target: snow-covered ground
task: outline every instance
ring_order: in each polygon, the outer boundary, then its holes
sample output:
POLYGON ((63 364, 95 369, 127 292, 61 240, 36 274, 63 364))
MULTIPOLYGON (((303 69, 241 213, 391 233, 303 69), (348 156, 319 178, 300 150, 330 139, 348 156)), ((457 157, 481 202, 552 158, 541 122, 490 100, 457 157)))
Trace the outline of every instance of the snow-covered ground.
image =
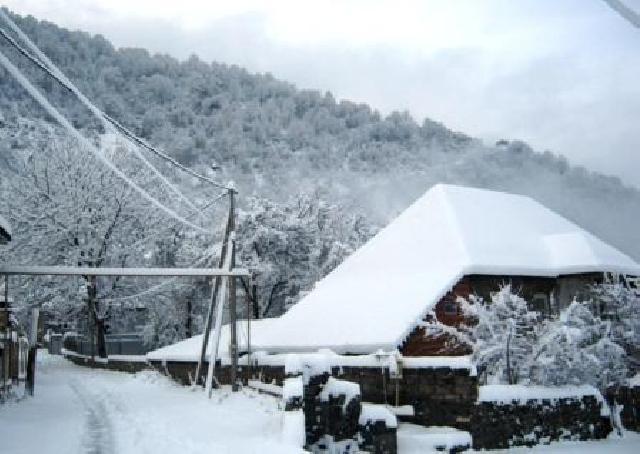
MULTIPOLYGON (((203 391, 177 385, 156 372, 145 371, 134 375, 101 370, 93 370, 75 365, 62 358, 39 351, 35 397, 0 406, 0 452, 15 454, 39 453, 57 454, 89 453, 93 454, 232 453, 297 453, 302 451, 281 438, 283 415, 275 398, 246 389, 232 394, 228 388, 216 391, 212 400, 206 400, 203 391)), ((599 442, 566 442, 520 450, 529 453, 611 453, 622 454, 640 452, 640 435, 629 433, 622 439, 615 437, 599 442)), ((433 452, 434 443, 469 438, 462 432, 400 424, 398 440, 400 454, 433 452)))
POLYGON ((0 452, 13 454, 42 453, 142 454, 181 453, 294 453, 302 451, 281 440, 282 413, 275 398, 246 389, 236 394, 225 388, 216 392, 212 400, 207 400, 202 391, 179 386, 156 372, 142 372, 135 375, 108 371, 87 369, 73 364, 60 357, 50 356, 40 350, 37 369, 36 396, 19 402, 0 406, 0 452))

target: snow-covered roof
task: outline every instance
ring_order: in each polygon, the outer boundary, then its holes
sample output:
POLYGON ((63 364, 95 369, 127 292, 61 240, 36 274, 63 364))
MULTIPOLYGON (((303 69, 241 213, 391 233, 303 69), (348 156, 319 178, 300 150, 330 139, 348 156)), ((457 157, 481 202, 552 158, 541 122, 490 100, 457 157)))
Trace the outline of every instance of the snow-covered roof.
POLYGON ((325 348, 340 353, 370 353, 380 349, 388 351, 397 348, 438 301, 464 276, 472 274, 546 276, 605 271, 640 275, 640 266, 630 258, 571 222, 528 197, 485 190, 440 184, 433 187, 398 217, 317 284, 313 290, 281 317, 271 320, 251 333, 252 349, 274 352, 314 351, 325 348))
POLYGON ((0 214, 0 244, 3 244, 11 240, 11 230, 10 225, 0 214))
POLYGON ((277 320, 264 344, 255 347, 273 351, 290 351, 326 348, 341 352, 362 353, 396 348, 424 316, 463 276, 474 274, 544 276, 606 271, 640 275, 640 266, 630 258, 561 216, 528 197, 479 189, 440 184, 433 187, 399 216, 316 285, 310 293, 277 320))

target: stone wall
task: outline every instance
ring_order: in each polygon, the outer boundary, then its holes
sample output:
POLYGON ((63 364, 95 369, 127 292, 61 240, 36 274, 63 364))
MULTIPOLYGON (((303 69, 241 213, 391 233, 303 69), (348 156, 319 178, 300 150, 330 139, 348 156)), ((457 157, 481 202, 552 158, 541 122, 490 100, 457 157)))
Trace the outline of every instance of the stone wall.
MULTIPOLYGON (((403 420, 426 426, 449 426, 468 430, 471 414, 478 395, 477 379, 471 371, 465 368, 455 369, 444 367, 421 367, 417 368, 403 367, 400 378, 393 378, 387 368, 373 367, 338 366, 330 368, 331 376, 359 384, 363 401, 378 404, 388 404, 394 406, 411 405, 414 409, 414 416, 402 418, 403 420)), ((248 368, 244 366, 239 367, 238 376, 245 382, 249 377, 257 379, 265 383, 272 383, 281 386, 286 376, 284 366, 261 365, 248 368)), ((195 363, 151 361, 151 364, 157 369, 183 384, 188 385, 195 373, 195 363)), ((217 368, 217 377, 222 384, 230 384, 230 366, 224 365, 217 368)), ((206 375, 207 363, 203 363, 203 370, 206 375)))
POLYGON ((149 364, 143 361, 137 361, 117 360, 111 359, 107 361, 93 361, 89 358, 76 355, 65 354, 64 357, 75 364, 88 367, 131 373, 135 373, 149 368, 149 364))
POLYGON ((502 402, 478 402, 473 408, 470 428, 474 449, 507 449, 513 446, 533 446, 539 444, 547 444, 552 441, 571 440, 589 440, 606 438, 612 430, 609 417, 606 413, 606 404, 595 396, 586 395, 581 397, 552 399, 529 399, 524 401, 502 402))
POLYGON ((472 408, 477 399, 477 378, 466 369, 454 369, 442 367, 430 368, 403 368, 401 378, 391 378, 388 370, 383 371, 379 368, 342 367, 337 373, 340 378, 359 383, 361 388, 363 401, 381 404, 385 403, 394 406, 411 405, 414 409, 414 417, 403 417, 403 420, 426 426, 449 426, 467 430, 471 415, 472 408))
POLYGON ((620 407, 620 422, 625 429, 633 431, 640 432, 640 386, 622 386, 608 389, 606 395, 607 401, 620 407))
POLYGON ((325 372, 316 375, 293 377, 287 379, 283 388, 283 396, 285 404, 285 412, 295 413, 301 411, 304 417, 304 447, 314 453, 345 453, 356 452, 361 449, 374 454, 397 454, 397 420, 386 407, 362 403, 359 384, 333 378, 329 373, 325 372))
MULTIPOLYGON (((481 395, 489 386, 479 387, 473 368, 461 367, 451 360, 451 367, 444 367, 434 359, 435 367, 428 367, 429 359, 403 360, 407 363, 399 370, 355 364, 357 359, 342 357, 352 365, 328 365, 320 372, 306 375, 303 397, 288 404, 285 397, 285 408, 296 412, 303 408, 306 445, 317 452, 327 452, 329 447, 344 442, 343 450, 347 451, 356 431, 361 448, 380 453, 395 452, 395 430, 376 421, 359 421, 357 415, 361 402, 413 407, 413 415, 400 416, 400 420, 424 426, 447 426, 469 432, 472 436, 474 449, 506 449, 512 446, 529 446, 563 440, 584 440, 605 438, 612 430, 608 415, 602 416, 609 409, 598 392, 591 388, 580 391, 579 387, 563 388, 563 394, 556 394, 558 389, 525 387, 529 396, 523 400, 488 400, 481 395), (330 378, 352 382, 359 386, 359 398, 351 403, 344 397, 334 396, 321 400, 319 396, 330 378)), ((281 365, 239 366, 238 376, 245 381, 250 378, 282 386, 285 380, 297 375, 281 365)), ((185 384, 190 384, 195 370, 195 363, 173 362, 151 362, 156 368, 185 384)), ((622 416, 627 427, 637 427, 639 393, 635 392, 620 392, 618 399, 625 400, 627 410, 622 416)), ((217 376, 222 384, 229 384, 230 366, 224 365, 217 368, 217 376)), ((507 389, 516 388, 503 385, 507 389)))

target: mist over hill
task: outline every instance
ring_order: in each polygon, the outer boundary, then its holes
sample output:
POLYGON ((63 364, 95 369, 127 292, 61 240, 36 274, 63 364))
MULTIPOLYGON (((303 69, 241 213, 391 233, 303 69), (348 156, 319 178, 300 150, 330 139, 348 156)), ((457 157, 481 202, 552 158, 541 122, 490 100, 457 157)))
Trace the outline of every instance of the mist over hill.
MULTIPOLYGON (((638 260, 640 256, 640 192, 617 179, 574 166, 559 154, 535 151, 519 140, 506 140, 491 146, 430 119, 418 121, 403 111, 384 116, 367 105, 335 100, 331 93, 300 89, 268 74, 251 74, 238 66, 203 62, 196 55, 183 62, 166 55, 151 55, 143 49, 115 49, 104 37, 65 29, 35 18, 11 15, 19 26, 97 106, 145 139, 187 165, 225 181, 234 180, 240 190, 240 207, 246 207, 251 196, 285 204, 299 194, 315 194, 344 215, 364 215, 372 225, 384 225, 436 182, 444 182, 528 194, 638 260)), ((4 70, 0 70, 0 167, 2 179, 12 178, 25 151, 48 147, 49 117, 4 70)), ((74 98, 2 40, 0 48, 78 128, 95 141, 103 131, 100 123, 74 98)), ((197 199, 199 193, 189 181, 176 177, 179 184, 197 199)), ((352 248, 367 237, 362 235, 349 243, 352 248)), ((302 289, 296 285, 286 298, 294 297, 302 289)), ((218 42, 210 45, 232 45, 218 42)))

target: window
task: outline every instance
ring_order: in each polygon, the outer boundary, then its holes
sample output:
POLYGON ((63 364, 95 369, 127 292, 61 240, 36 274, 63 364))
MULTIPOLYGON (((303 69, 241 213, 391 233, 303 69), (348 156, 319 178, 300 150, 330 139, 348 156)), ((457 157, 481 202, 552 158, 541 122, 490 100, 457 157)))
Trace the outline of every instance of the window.
POLYGON ((544 293, 535 293, 532 299, 531 305, 532 310, 545 314, 549 312, 548 301, 548 296, 544 293))
POLYGON ((447 315, 458 315, 458 304, 452 301, 445 301, 443 308, 444 314, 447 315))

